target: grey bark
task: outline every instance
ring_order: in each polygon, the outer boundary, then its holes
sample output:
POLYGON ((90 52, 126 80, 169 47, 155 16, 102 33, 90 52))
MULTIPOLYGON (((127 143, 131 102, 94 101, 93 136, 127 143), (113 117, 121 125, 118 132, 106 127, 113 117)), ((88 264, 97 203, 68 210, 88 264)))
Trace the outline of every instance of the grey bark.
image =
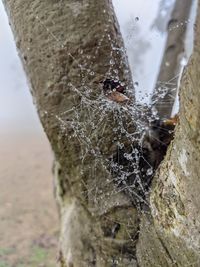
POLYGON ((140 266, 192 266, 196 267, 200 266, 200 247, 199 202, 200 182, 199 155, 200 151, 199 140, 200 126, 199 122, 200 117, 199 102, 200 98, 199 87, 199 76, 200 70, 199 66, 200 54, 200 2, 198 2, 198 12, 195 30, 195 39, 194 52, 181 82, 180 107, 180 122, 176 129, 175 138, 170 147, 164 161, 160 167, 155 178, 150 199, 151 217, 143 216, 141 227, 140 239, 137 252, 140 266))
POLYGON ((102 120, 102 114, 105 109, 106 100, 102 92, 100 81, 106 77, 114 77, 117 70, 120 79, 125 81, 127 85, 131 88, 130 76, 125 54, 122 49, 123 44, 110 1, 104 0, 100 1, 88 0, 84 2, 80 1, 47 1, 7 0, 5 2, 15 36, 20 55, 31 84, 32 91, 42 123, 55 153, 55 171, 56 193, 60 209, 61 223, 60 251, 59 262, 61 267, 74 267, 95 266, 99 267, 118 266, 145 266, 157 267, 178 266, 182 267, 191 266, 199 266, 199 194, 200 186, 199 181, 200 175, 198 166, 199 160, 199 108, 198 103, 200 98, 199 89, 200 31, 200 14, 198 19, 196 35, 195 51, 182 85, 180 123, 177 128, 175 138, 162 165, 156 175, 150 198, 150 208, 145 212, 139 213, 129 198, 118 190, 109 171, 108 160, 118 148, 119 136, 121 142, 128 146, 132 140, 126 138, 117 126, 121 123, 125 123, 125 127, 131 135, 135 130, 134 122, 123 105, 114 104, 107 108, 102 120), (91 137, 89 142, 79 142, 83 135, 91 137), (118 224, 121 228, 115 233, 118 224), (92 126, 91 121, 96 122, 92 126))
POLYGON ((183 57, 186 57, 185 48, 185 39, 187 28, 188 21, 193 0, 176 0, 171 16, 170 20, 168 21, 167 28, 168 35, 163 56, 157 81, 154 94, 152 99, 155 103, 154 106, 156 109, 160 118, 167 118, 171 117, 174 102, 177 92, 178 88, 178 81, 181 71, 181 61, 183 57))
MULTIPOLYGON (((117 76, 131 88, 129 69, 123 48, 123 44, 113 10, 111 2, 106 0, 98 1, 91 0, 83 1, 46 1, 9 0, 5 2, 15 36, 17 46, 30 82, 33 96, 36 103, 40 118, 55 154, 55 169, 57 198, 60 207, 61 223, 61 240, 59 261, 62 266, 78 267, 83 266, 111 266, 117 261, 123 266, 135 262, 134 257, 130 257, 130 253, 135 255, 135 243, 131 241, 137 236, 138 218, 136 209, 125 195, 117 189, 109 171, 108 160, 117 150, 117 143, 120 137, 126 144, 130 142, 118 131, 114 131, 119 125, 120 119, 116 117, 117 113, 121 114, 121 123, 123 123, 123 106, 114 104, 105 111, 106 100, 103 94, 100 81, 117 76), (119 220, 122 224, 117 239, 112 238, 112 232, 119 220), (127 218, 131 225, 127 233, 124 218, 127 218)), ((128 129, 134 132, 134 125, 128 126, 133 119, 127 112, 125 120, 128 129)))

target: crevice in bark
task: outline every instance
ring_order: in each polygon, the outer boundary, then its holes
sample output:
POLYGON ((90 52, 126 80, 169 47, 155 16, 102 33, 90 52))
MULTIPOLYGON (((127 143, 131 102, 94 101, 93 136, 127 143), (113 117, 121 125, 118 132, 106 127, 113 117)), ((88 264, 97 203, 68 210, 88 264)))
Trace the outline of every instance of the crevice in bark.
POLYGON ((133 204, 141 211, 148 203, 148 195, 151 187, 151 183, 155 173, 166 154, 169 145, 173 139, 175 126, 177 122, 177 119, 173 118, 169 120, 155 120, 147 124, 147 128, 134 144, 126 144, 122 147, 117 149, 117 151, 113 154, 112 159, 113 162, 120 166, 120 172, 122 169, 126 176, 124 179, 119 173, 118 168, 112 168, 111 172, 117 185, 124 193, 130 197, 133 204))
MULTIPOLYGON (((118 165, 123 166, 123 171, 132 173, 126 178, 126 184, 123 180, 119 179, 119 174, 117 170, 116 171, 112 169, 112 174, 117 185, 122 190, 125 195, 128 195, 131 200, 132 205, 135 206, 138 212, 137 231, 133 233, 136 235, 130 237, 132 242, 131 248, 132 250, 132 257, 135 261, 136 266, 140 266, 139 265, 136 252, 137 252, 137 245, 139 241, 140 235, 140 228, 142 213, 150 213, 149 200, 149 195, 153 178, 157 169, 159 168, 160 164, 166 155, 167 149, 173 139, 174 135, 175 126, 177 122, 177 117, 169 120, 162 120, 164 121, 156 120, 152 121, 147 131, 145 132, 141 143, 137 142, 130 147, 130 144, 126 145, 122 148, 117 150, 115 154, 113 155, 112 160, 118 164, 118 165), (135 160, 135 164, 139 166, 140 173, 134 173, 134 167, 127 158, 126 155, 132 153, 133 148, 137 149, 139 157, 135 160), (152 168, 152 173, 148 173, 149 167, 150 163, 152 168)), ((111 226, 110 230, 106 227, 105 234, 111 238, 116 239, 117 234, 121 227, 120 223, 111 221, 113 222, 106 224, 111 226)), ((167 248, 160 238, 159 240, 162 247, 171 262, 174 262, 168 251, 167 248)), ((125 246, 123 251, 126 255, 126 250, 125 246)), ((130 245, 128 247, 130 250, 130 245)))
POLYGON ((161 237, 160 239, 158 232, 157 234, 158 240, 159 240, 166 254, 171 261, 174 267, 178 267, 177 263, 175 262, 169 251, 167 247, 164 243, 162 239, 161 237))

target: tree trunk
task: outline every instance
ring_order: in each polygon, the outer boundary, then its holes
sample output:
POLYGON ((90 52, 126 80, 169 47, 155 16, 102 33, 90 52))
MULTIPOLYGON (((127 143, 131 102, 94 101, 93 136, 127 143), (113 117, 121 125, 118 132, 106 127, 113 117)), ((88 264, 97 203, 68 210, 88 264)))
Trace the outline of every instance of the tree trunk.
POLYGON ((130 73, 123 47, 123 43, 110 1, 105 0, 67 1, 49 1, 6 0, 5 4, 9 15, 19 51, 28 76, 41 120, 55 154, 55 174, 56 194, 60 209, 61 225, 60 249, 59 262, 61 267, 74 267, 95 266, 99 267, 130 266, 155 266, 199 266, 199 201, 198 197, 200 173, 198 167, 199 145, 199 109, 198 102, 200 97, 198 76, 199 72, 200 26, 199 18, 195 51, 182 87, 180 123, 177 128, 175 138, 161 167, 156 175, 150 197, 150 206, 141 212, 137 207, 136 201, 140 196, 123 182, 125 172, 123 164, 127 163, 122 156, 132 156, 133 165, 127 164, 127 168, 132 169, 137 163, 137 152, 134 146, 138 131, 146 125, 142 123, 136 125, 135 121, 140 119, 142 111, 131 104, 121 104, 110 101, 103 92, 102 87, 106 79, 124 81, 130 98, 132 85, 130 79, 130 73))
POLYGON ((200 266, 200 212, 200 200, 199 196, 200 188, 200 171, 199 167, 200 149, 200 142, 199 138, 200 128, 200 108, 199 104, 200 98, 200 93, 199 89, 200 85, 199 77, 200 69, 199 65, 200 55, 200 2, 198 2, 198 12, 195 33, 195 45, 193 54, 190 60, 186 71, 181 82, 180 109, 180 122, 177 126, 174 140, 170 146, 167 154, 155 177, 150 198, 150 204, 151 216, 144 215, 142 221, 140 231, 140 236, 137 248, 139 266, 192 266, 196 267, 200 266))
POLYGON ((62 266, 71 266, 75 267, 86 266, 110 266, 120 261, 123 266, 135 262, 135 240, 137 235, 138 225, 137 211, 127 196, 116 185, 110 172, 111 166, 115 162, 111 159, 117 152, 121 143, 128 145, 133 142, 125 137, 120 125, 125 122, 123 129, 129 130, 130 137, 135 130, 133 119, 125 107, 116 103, 110 103, 103 93, 102 82, 108 79, 117 79, 126 83, 127 91, 130 91, 131 86, 129 70, 118 25, 116 21, 111 2, 106 0, 99 1, 89 0, 84 2, 66 1, 31 1, 23 0, 11 1, 7 0, 5 4, 10 18, 18 49, 31 85, 33 96, 36 102, 40 118, 55 154, 55 179, 57 199, 60 207, 61 223, 61 243, 59 260, 62 266), (130 221, 129 233, 125 226, 130 221), (116 232, 119 237, 115 240, 116 232), (118 231, 119 225, 119 220, 121 225, 118 231))
POLYGON ((168 36, 166 43, 162 61, 153 98, 155 102, 154 106, 156 109, 160 118, 170 118, 171 116, 174 102, 177 92, 178 82, 181 70, 181 60, 186 57, 185 46, 185 41, 188 21, 193 0, 176 0, 176 2, 170 19, 167 26, 168 36))

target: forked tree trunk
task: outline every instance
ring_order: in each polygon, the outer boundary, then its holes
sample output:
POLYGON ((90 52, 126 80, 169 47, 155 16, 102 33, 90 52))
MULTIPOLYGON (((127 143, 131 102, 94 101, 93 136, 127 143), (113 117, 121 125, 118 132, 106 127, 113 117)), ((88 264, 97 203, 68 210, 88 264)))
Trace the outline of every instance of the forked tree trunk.
MULTIPOLYGON (((114 159, 123 145, 126 149, 131 146, 135 129, 132 117, 131 107, 109 102, 103 93, 101 81, 118 76, 131 88, 129 69, 123 49, 123 44, 110 1, 105 0, 67 1, 49 1, 6 0, 5 4, 10 18, 17 45, 28 76, 41 120, 55 154, 55 165, 57 197, 59 203, 61 219, 61 228, 59 264, 63 267, 95 266, 99 267, 118 266, 149 266, 154 267, 181 266, 199 266, 199 244, 199 208, 200 172, 198 167, 199 159, 199 107, 198 102, 200 98, 198 76, 200 72, 198 62, 200 58, 200 24, 199 17, 196 35, 195 51, 182 86, 180 123, 177 129, 175 138, 161 167, 156 176, 150 198, 150 207, 143 212, 137 210, 131 198, 116 186, 117 180, 113 178, 116 167, 114 159), (139 232, 140 221, 142 226, 139 232)), ((139 116, 134 112, 135 119, 139 116)))

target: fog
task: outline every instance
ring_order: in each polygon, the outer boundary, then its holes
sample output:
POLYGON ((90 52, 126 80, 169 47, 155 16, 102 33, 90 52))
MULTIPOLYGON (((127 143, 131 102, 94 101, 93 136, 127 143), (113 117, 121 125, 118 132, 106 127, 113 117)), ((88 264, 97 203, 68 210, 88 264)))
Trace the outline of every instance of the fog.
POLYGON ((0 131, 10 131, 14 129, 16 131, 34 131, 40 129, 40 125, 38 119, 35 108, 32 103, 32 99, 28 88, 24 72, 16 50, 16 48, 13 37, 4 8, 2 2, 0 2, 0 26, 1 24, 0 33, 0 131))

